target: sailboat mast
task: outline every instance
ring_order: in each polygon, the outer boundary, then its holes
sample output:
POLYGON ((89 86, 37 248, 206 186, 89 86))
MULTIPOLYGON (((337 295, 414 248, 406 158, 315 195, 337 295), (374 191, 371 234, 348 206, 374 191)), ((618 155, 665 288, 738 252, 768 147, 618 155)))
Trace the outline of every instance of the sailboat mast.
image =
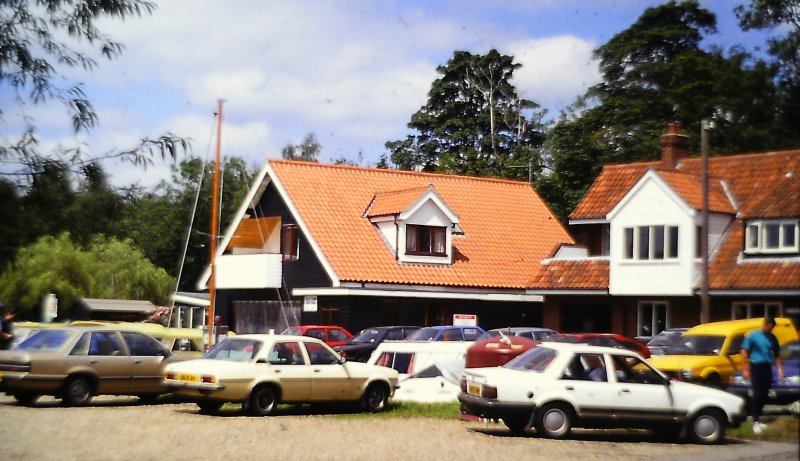
POLYGON ((217 119, 216 152, 215 156, 213 186, 212 201, 211 223, 210 236, 211 234, 210 249, 209 307, 207 324, 209 325, 208 334, 207 348, 210 348, 213 343, 213 339, 215 327, 215 304, 216 298, 215 275, 215 260, 217 249, 218 216, 220 169, 221 136, 222 114, 222 110, 223 100, 218 100, 217 119))

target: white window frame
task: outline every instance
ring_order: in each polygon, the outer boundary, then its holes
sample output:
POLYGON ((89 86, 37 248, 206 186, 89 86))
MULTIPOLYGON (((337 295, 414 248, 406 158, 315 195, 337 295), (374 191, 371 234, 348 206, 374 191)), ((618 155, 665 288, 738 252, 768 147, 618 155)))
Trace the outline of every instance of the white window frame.
POLYGON ((680 228, 676 225, 668 225, 629 226, 623 228, 623 259, 630 261, 664 261, 677 260, 680 255, 680 228), (658 228, 663 229, 661 243, 661 257, 655 258, 657 248, 655 236, 658 228), (670 236, 674 229, 677 236, 675 249, 672 246, 672 240, 670 236), (647 229, 647 242, 642 242, 641 235, 644 229, 647 229), (633 238, 632 249, 632 254, 628 254, 629 243, 628 238, 633 238), (641 252, 646 250, 647 258, 641 258, 641 252))
POLYGON ((777 317, 783 317, 783 306, 781 302, 775 301, 747 301, 745 302, 733 302, 731 308, 731 320, 755 318, 760 318, 768 314, 774 318, 777 317), (763 305, 763 312, 754 312, 754 308, 761 308, 763 305), (736 314, 737 312, 741 312, 744 311, 744 316, 736 314))
POLYGON ((670 310, 668 301, 656 301, 650 300, 648 301, 639 301, 637 305, 637 336, 654 336, 665 329, 671 327, 670 310), (644 323, 646 311, 649 311, 650 325, 650 331, 649 333, 644 330, 645 325, 644 323), (664 325, 658 326, 658 320, 661 316, 657 315, 657 310, 663 310, 664 325))
POLYGON ((800 253, 800 220, 759 220, 747 222, 745 226, 745 252, 750 254, 800 253), (766 247, 767 233, 770 226, 778 226, 778 245, 773 248, 766 247), (791 226, 793 229, 793 245, 787 243, 790 233, 786 231, 786 226, 791 226))

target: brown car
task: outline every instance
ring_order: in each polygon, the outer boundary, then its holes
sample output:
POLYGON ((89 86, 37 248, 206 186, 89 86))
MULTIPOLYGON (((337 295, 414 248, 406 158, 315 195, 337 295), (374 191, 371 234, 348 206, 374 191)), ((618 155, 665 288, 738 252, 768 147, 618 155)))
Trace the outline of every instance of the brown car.
POLYGON ((174 360, 173 354, 154 338, 141 332, 108 326, 83 326, 42 329, 32 334, 12 350, 0 351, 0 390, 14 397, 22 404, 32 405, 40 395, 51 395, 62 399, 63 405, 80 406, 87 405, 94 395, 135 395, 147 400, 151 400, 168 391, 162 384, 163 368, 174 360))

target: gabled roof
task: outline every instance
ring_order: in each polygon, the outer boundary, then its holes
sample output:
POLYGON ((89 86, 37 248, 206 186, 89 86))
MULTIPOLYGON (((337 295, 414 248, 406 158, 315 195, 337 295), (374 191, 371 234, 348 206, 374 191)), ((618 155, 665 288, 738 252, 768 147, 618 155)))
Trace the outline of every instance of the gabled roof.
MULTIPOLYGON (((670 187, 677 194, 694 210, 702 210, 702 179, 699 175, 677 171, 657 171, 658 176, 662 178, 670 187)), ((725 191, 723 184, 719 179, 715 179, 709 178, 708 208, 710 212, 731 214, 735 214, 736 211, 725 191)))
POLYGON ((369 217, 374 217, 399 214, 410 207, 418 198, 428 190, 428 187, 418 187, 409 189, 376 193, 365 215, 369 217))
POLYGON ((572 243, 572 239, 530 185, 525 182, 380 169, 277 160, 269 160, 267 171, 303 229, 307 230, 306 237, 335 280, 346 282, 525 289, 531 273, 539 268, 541 260, 547 257, 550 249, 560 243, 572 243), (364 213, 376 195, 388 191, 408 191, 379 203, 380 213, 394 212, 411 203, 428 185, 433 185, 437 193, 458 216, 465 236, 453 238, 453 265, 405 264, 398 262, 374 225, 364 213))

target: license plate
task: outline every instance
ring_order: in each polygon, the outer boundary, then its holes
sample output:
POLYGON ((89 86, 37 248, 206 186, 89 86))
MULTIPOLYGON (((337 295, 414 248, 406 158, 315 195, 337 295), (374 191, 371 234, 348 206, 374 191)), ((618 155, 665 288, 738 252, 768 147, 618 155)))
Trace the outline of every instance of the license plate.
POLYGON ((198 375, 186 374, 180 374, 178 375, 178 379, 179 381, 192 382, 199 382, 200 380, 200 376, 198 375))
POLYGON ((468 384, 468 394, 480 396, 481 385, 477 384, 468 384))

